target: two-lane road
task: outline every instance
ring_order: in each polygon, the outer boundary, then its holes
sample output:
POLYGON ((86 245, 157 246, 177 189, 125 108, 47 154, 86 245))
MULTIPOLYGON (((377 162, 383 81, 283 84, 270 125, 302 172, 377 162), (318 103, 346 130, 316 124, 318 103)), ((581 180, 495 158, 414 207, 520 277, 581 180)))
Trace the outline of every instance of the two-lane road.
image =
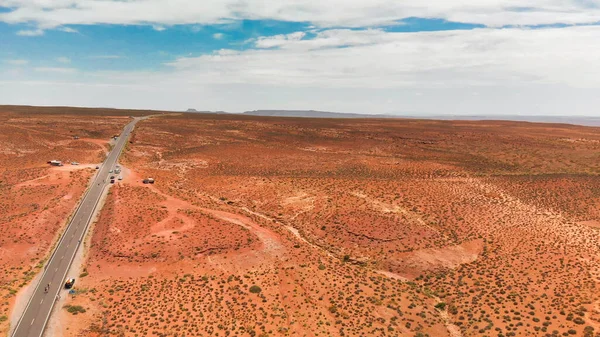
POLYGON ((75 277, 79 275, 66 275, 69 269, 77 251, 85 235, 89 223, 105 187, 109 184, 109 170, 113 169, 121 152, 126 144, 129 136, 135 125, 140 118, 136 118, 125 127, 112 150, 98 171, 96 176, 67 227, 57 246, 46 265, 40 280, 25 310, 12 334, 13 337, 40 337, 43 333, 54 304, 64 286, 65 281, 67 277, 75 277), (49 284, 49 290, 45 289, 49 284))

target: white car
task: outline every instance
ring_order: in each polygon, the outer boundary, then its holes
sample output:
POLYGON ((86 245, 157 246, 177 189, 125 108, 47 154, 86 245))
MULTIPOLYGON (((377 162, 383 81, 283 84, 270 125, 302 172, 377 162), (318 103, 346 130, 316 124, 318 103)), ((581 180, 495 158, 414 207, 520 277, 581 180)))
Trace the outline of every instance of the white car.
POLYGON ((71 165, 79 165, 79 163, 77 162, 72 162, 71 165))
POLYGON ((124 177, 120 176, 119 175, 118 180, 123 180, 123 178, 124 177))
POLYGON ((110 171, 109 169, 109 173, 113 173, 113 172, 112 168, 110 171))

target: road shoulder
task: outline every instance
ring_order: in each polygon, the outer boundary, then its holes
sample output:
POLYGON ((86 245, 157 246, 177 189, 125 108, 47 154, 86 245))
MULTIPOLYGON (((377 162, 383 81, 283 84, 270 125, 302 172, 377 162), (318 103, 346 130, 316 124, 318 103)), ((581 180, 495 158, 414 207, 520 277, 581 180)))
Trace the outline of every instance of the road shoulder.
MULTIPOLYGON (((89 226, 84 237, 83 243, 77 251, 67 274, 68 276, 76 279, 75 291, 82 288, 81 285, 83 281, 80 276, 82 274, 87 258, 95 225, 98 220, 99 215, 104 206, 108 196, 108 194, 112 185, 107 185, 102 194, 91 218, 89 226)), ((60 297, 53 308, 48 321, 44 335, 47 337, 62 337, 66 328, 61 321, 65 321, 61 317, 66 314, 63 308, 74 295, 69 295, 68 291, 64 289, 60 291, 60 297)))

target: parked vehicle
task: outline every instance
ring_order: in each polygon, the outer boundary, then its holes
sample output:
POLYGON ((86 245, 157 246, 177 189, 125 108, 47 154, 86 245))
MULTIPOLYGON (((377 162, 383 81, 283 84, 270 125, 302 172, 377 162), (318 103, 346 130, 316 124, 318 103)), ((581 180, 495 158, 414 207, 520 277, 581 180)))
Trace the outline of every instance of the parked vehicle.
POLYGON ((73 286, 75 282, 75 279, 74 278, 70 278, 66 280, 65 284, 65 288, 67 289, 71 289, 73 286))

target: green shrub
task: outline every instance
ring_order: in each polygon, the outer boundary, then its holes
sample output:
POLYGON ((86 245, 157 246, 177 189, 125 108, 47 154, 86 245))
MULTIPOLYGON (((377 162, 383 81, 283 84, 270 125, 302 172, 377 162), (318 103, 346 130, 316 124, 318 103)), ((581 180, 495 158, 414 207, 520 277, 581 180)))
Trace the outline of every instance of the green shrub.
POLYGON ((594 328, 590 326, 586 326, 584 329, 584 337, 593 337, 594 333, 594 328))
POLYGON ((78 306, 67 305, 63 308, 66 308, 68 312, 74 314, 72 315, 76 315, 79 313, 84 313, 87 311, 82 306, 76 305, 78 306))
POLYGON ((262 290, 259 286, 255 285, 254 285, 250 287, 249 290, 251 293, 255 293, 256 294, 261 292, 262 290))

